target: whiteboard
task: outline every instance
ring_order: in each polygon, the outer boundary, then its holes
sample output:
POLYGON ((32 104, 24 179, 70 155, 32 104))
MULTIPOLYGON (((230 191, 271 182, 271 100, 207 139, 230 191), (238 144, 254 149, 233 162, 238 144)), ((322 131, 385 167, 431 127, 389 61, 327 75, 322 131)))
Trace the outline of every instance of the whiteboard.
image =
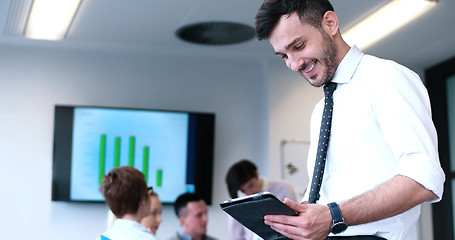
POLYGON ((291 184, 292 184, 299 200, 302 199, 307 187, 309 180, 307 169, 307 158, 309 146, 309 142, 300 140, 283 140, 281 143, 281 174, 282 178, 286 180, 291 184))

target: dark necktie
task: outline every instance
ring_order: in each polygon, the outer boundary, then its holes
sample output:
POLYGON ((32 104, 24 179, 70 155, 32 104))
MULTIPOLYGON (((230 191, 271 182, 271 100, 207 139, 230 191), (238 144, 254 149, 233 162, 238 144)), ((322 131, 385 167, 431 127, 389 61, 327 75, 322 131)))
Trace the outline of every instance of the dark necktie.
POLYGON ((328 145, 329 141, 331 121, 332 120, 333 100, 333 93, 337 86, 337 83, 330 82, 324 85, 324 93, 325 95, 323 116, 322 117, 320 133, 317 152, 312 181, 309 197, 309 203, 316 203, 319 199, 319 194, 323 176, 325 166, 327 150, 328 145))

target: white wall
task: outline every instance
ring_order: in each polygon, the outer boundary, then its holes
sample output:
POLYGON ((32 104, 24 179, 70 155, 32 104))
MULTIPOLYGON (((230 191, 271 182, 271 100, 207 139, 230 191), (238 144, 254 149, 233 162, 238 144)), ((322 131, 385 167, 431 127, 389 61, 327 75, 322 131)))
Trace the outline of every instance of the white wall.
MULTIPOLYGON (((269 60, 267 70, 269 89, 269 118, 270 124, 269 141, 270 169, 280 169, 280 141, 294 139, 299 140, 310 141, 309 129, 310 125, 310 116, 314 106, 323 96, 322 88, 314 88, 301 76, 287 68, 283 61, 277 57, 269 60)), ((281 178, 280 171, 271 171, 269 175, 273 178, 281 178)), ((306 157, 301 158, 306 160, 306 157)))
MULTIPOLYGON (((131 55, 99 52, 68 51, 44 49, 25 49, 0 45, 0 163, 2 170, 0 177, 0 205, 3 209, 0 239, 63 239, 93 239, 104 230, 107 207, 103 204, 51 202, 51 191, 53 126, 54 104, 73 104, 199 111, 216 113, 216 126, 213 203, 210 209, 209 233, 221 239, 227 239, 226 216, 219 208, 218 203, 228 198, 224 177, 228 167, 241 158, 251 158, 261 166, 267 163, 267 95, 262 63, 249 60, 212 59, 208 58, 131 55)), ((163 222, 157 237, 164 239, 174 233, 180 226, 170 206, 165 206, 163 222)))

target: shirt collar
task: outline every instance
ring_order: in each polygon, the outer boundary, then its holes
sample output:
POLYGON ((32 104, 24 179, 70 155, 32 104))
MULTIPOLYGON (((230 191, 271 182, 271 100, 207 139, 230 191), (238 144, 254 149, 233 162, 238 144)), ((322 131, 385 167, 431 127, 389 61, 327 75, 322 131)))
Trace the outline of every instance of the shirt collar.
MULTIPOLYGON (((183 229, 180 229, 178 232, 178 233, 182 240, 193 240, 193 238, 185 232, 184 233, 183 229)), ((205 234, 202 239, 206 239, 206 238, 205 234)))
POLYGON ((344 57, 338 66, 336 71, 332 80, 332 82, 339 83, 348 83, 351 81, 352 77, 354 74, 356 69, 359 64, 361 59, 364 54, 364 53, 359 50, 356 46, 353 46, 344 57))
POLYGON ((178 234, 182 240, 192 240, 192 237, 187 234, 182 230, 184 229, 180 229, 178 232, 178 234))

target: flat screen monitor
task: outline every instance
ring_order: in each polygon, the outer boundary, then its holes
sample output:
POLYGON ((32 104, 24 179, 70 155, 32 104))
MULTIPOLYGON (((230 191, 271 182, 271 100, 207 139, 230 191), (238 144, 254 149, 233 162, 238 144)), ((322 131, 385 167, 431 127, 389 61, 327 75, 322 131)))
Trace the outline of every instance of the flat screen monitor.
POLYGON ((148 186, 152 187, 158 194, 163 203, 172 204, 179 195, 186 192, 195 192, 202 196, 207 204, 211 204, 213 165, 215 113, 210 113, 119 108, 103 107, 56 105, 55 110, 53 161, 52 194, 52 200, 56 201, 85 202, 105 202, 99 189, 103 176, 115 167, 128 165, 136 168, 143 173, 148 186))

